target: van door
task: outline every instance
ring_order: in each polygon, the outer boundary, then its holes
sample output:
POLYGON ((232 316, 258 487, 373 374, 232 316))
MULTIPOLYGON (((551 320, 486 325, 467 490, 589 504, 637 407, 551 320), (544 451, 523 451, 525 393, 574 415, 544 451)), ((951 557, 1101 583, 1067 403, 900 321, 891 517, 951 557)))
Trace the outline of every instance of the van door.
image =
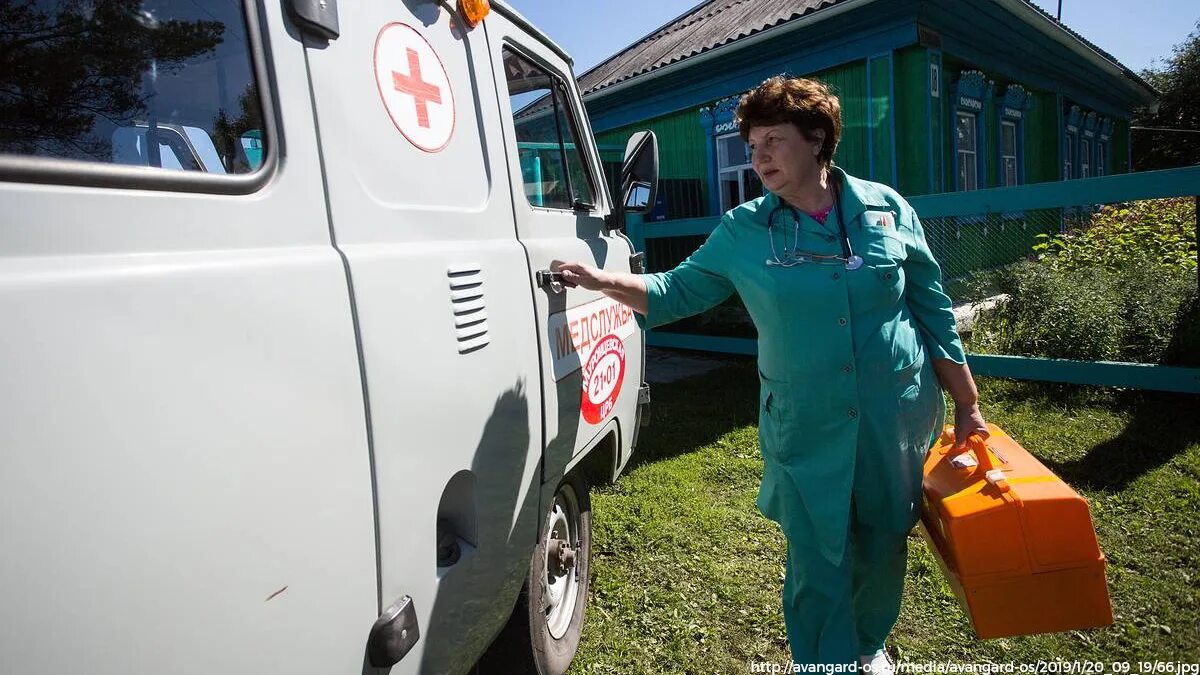
POLYGON ((309 43, 307 53, 323 153, 335 242, 347 261, 360 334, 370 413, 378 507, 382 601, 385 607, 404 596, 412 597, 421 639, 391 673, 460 673, 470 668, 510 615, 536 543, 542 403, 531 282, 524 252, 515 234, 500 118, 483 29, 466 31, 444 2, 361 2, 341 5, 340 38, 309 43))
POLYGON ((378 612, 375 538, 365 410, 345 270, 330 240, 303 49, 291 38, 281 3, 164 1, 131 4, 36 0, 5 16, 5 64, 0 79, 6 98, 0 149, 0 573, 0 671, 36 675, 79 669, 95 675, 305 673, 346 672, 360 665, 365 632, 378 612), (247 156, 249 138, 260 154, 247 156))
MULTIPOLYGON (((606 229, 605 218, 612 209, 597 153, 568 59, 547 41, 530 34, 508 11, 497 11, 485 21, 500 96, 505 105, 503 125, 518 233, 528 253, 533 273, 553 270, 558 262, 583 261, 611 270, 628 272, 632 250, 627 239, 606 229)), ((617 429, 622 464, 631 450, 643 364, 642 337, 631 310, 596 291, 545 284, 534 293, 546 404, 545 487, 550 492, 571 462, 602 433, 617 429)))

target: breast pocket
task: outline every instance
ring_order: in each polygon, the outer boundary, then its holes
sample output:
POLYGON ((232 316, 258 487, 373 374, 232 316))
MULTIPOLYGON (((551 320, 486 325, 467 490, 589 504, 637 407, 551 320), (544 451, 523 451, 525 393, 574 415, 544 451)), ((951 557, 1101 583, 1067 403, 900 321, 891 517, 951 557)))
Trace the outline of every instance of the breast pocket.
POLYGON ((879 264, 904 261, 904 246, 897 227, 896 213, 889 211, 865 211, 861 217, 860 222, 861 247, 862 251, 858 252, 868 264, 879 264))
POLYGON ((853 309, 857 313, 861 313, 894 306, 900 301, 903 293, 904 277, 904 268, 893 261, 879 264, 869 263, 859 270, 852 272, 849 278, 852 292, 851 299, 853 309))

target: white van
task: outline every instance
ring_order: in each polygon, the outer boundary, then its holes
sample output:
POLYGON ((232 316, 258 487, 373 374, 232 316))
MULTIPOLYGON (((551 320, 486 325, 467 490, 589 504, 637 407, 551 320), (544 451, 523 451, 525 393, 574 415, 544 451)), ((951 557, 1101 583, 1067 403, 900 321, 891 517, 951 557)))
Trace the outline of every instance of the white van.
POLYGON ((591 291, 562 288, 555 261, 588 260, 618 271, 638 270, 639 260, 620 228, 625 213, 651 205, 657 181, 657 142, 646 132, 631 139, 621 180, 622 204, 613 204, 567 55, 501 2, 409 0, 245 0, 149 0, 115 3, 33 0, 11 9, 0 45, 8 60, 0 75, 0 644, 0 672, 25 675, 81 670, 92 675, 387 672, 394 673, 563 673, 578 645, 588 587, 590 482, 615 478, 634 450, 644 389, 643 341, 629 310, 591 291))

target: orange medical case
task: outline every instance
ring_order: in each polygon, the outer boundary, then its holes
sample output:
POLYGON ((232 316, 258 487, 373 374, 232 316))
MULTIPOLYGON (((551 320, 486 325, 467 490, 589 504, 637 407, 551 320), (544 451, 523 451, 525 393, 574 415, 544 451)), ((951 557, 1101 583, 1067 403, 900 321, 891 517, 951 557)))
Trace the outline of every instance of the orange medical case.
POLYGON ((952 587, 967 611, 979 639, 1064 631, 1108 625, 1114 622, 1105 579, 1105 559, 1099 548, 1086 501, 998 427, 988 424, 990 438, 971 437, 966 452, 954 453, 953 428, 948 426, 927 456, 924 467, 922 529, 952 587))

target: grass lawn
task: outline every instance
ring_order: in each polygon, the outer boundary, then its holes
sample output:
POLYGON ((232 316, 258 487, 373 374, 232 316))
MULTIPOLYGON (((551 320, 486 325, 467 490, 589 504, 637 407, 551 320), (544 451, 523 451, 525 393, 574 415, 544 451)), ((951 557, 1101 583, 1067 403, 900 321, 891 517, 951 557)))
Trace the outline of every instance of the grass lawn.
MULTIPOLYGON (((746 673, 752 661, 786 662, 788 653, 779 598, 786 546, 777 526, 760 515, 754 504, 762 468, 757 442, 757 375, 749 359, 696 379, 653 387, 652 425, 643 430, 637 455, 618 482, 593 492, 593 580, 584 637, 570 673, 746 673)), ((999 662, 1029 663, 1047 659, 1117 661, 1149 660, 1200 661, 1200 398, 982 379, 979 383, 985 417, 998 424, 1089 499, 1102 548, 1108 559, 1108 580, 1117 623, 1104 629, 982 642, 975 640, 968 622, 923 540, 913 532, 902 614, 888 647, 904 661, 999 662)))

